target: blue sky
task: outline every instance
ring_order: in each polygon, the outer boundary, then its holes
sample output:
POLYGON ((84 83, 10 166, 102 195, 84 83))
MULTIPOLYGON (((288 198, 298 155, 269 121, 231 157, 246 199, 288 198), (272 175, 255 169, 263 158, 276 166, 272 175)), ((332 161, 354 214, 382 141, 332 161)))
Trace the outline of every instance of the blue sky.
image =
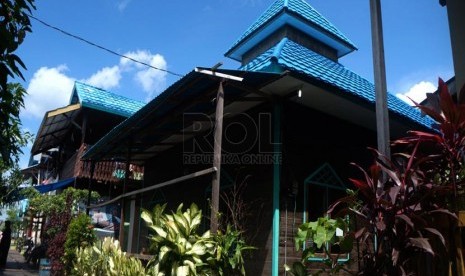
MULTIPOLYGON (((184 75, 197 66, 212 66, 222 60, 224 68, 238 69, 238 63, 222 56, 240 36, 275 0, 197 0, 193 1, 177 0, 164 1, 144 0, 84 0, 76 1, 48 0, 37 2, 37 9, 32 15, 50 24, 115 51, 168 70, 184 75)), ((179 78, 162 72, 140 66, 60 33, 32 20, 33 33, 28 35, 18 53, 27 66, 24 85, 29 93, 25 101, 26 107, 21 114, 24 128, 36 134, 45 111, 68 105, 73 82, 77 79, 125 96, 147 102, 179 78)), ((433 90, 438 78, 449 79, 453 74, 452 58, 446 9, 440 6, 437 0, 385 0, 382 5, 388 90, 395 94, 408 94, 419 101, 426 90, 433 90)), ((369 0, 306 0, 356 44, 359 50, 339 60, 343 65, 371 81, 373 77, 369 9, 369 0)), ((25 156, 21 161, 21 168, 26 166, 30 148, 25 148, 25 156)))

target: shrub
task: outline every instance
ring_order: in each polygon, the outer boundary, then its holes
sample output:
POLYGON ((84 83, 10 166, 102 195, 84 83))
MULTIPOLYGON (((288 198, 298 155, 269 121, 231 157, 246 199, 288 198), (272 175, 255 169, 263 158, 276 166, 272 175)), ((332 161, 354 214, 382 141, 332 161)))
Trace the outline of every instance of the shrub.
POLYGON ((178 208, 176 212, 170 215, 164 213, 167 204, 164 205, 156 205, 152 213, 145 210, 142 213, 142 217, 150 228, 154 231, 155 235, 150 236, 150 252, 154 254, 154 258, 151 261, 155 275, 163 274, 164 275, 196 275, 199 273, 205 274, 208 270, 207 258, 213 250, 214 244, 209 231, 200 236, 197 232, 201 222, 202 213, 194 203, 184 212, 182 212, 182 203, 178 208))
POLYGON ((88 246, 84 248, 78 248, 75 252, 76 257, 73 268, 70 272, 70 275, 83 276, 81 275, 92 276, 98 276, 102 275, 109 276, 134 276, 155 275, 151 273, 149 275, 145 268, 142 264, 140 260, 132 257, 128 257, 125 252, 122 251, 118 241, 107 237, 103 241, 99 241, 94 244, 94 246, 88 246))
POLYGON ((217 235, 213 235, 213 239, 215 242, 215 248, 214 256, 211 256, 208 260, 209 265, 220 275, 245 275, 244 261, 242 251, 254 249, 256 248, 247 245, 242 237, 241 232, 233 229, 229 224, 223 234, 220 230, 217 235))
POLYGON ((229 226, 224 234, 220 232, 216 235, 211 235, 209 230, 202 234, 198 234, 198 229, 201 223, 202 213, 194 203, 187 209, 184 212, 182 203, 176 211, 169 214, 165 213, 166 205, 156 205, 152 212, 145 210, 142 213, 142 217, 146 222, 149 228, 153 230, 155 234, 150 237, 151 246, 149 251, 155 256, 150 262, 150 273, 154 273, 154 275, 209 275, 213 274, 224 275, 245 275, 244 264, 241 251, 250 249, 240 237, 240 232, 232 230, 229 226))
POLYGON ((66 241, 64 245, 64 255, 63 260, 65 267, 66 271, 71 271, 76 255, 76 249, 82 248, 93 245, 96 240, 96 236, 93 230, 92 223, 90 217, 83 213, 81 213, 76 217, 72 219, 69 225, 68 230, 66 236, 66 241))

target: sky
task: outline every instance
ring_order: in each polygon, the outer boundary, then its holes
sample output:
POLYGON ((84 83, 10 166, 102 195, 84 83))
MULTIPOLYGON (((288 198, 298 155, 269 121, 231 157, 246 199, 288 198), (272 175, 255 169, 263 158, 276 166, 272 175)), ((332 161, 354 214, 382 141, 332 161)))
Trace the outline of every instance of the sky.
MULTIPOLYGON (((237 69, 240 64, 227 58, 223 55, 248 27, 271 5, 274 0, 197 0, 193 1, 179 0, 162 1, 150 0, 83 0, 77 1, 57 0, 37 1, 33 16, 51 25, 116 52, 180 75, 185 75, 197 67, 210 67, 220 62, 224 63, 222 68, 237 69)), ((175 75, 145 67, 66 35, 32 19, 32 30, 17 52, 26 65, 24 86, 28 91, 21 117, 24 129, 35 134, 46 111, 66 106, 69 102, 74 81, 84 82, 124 96, 146 102, 151 100, 180 77, 175 75)), ((418 101, 423 99, 426 92, 434 91, 439 77, 447 80, 453 76, 453 67, 446 8, 440 6, 437 0, 387 0, 382 2, 383 27, 388 91, 406 99, 406 95, 418 101)), ((373 76, 369 0, 307 0, 312 6, 331 22, 357 46, 358 50, 340 59, 341 64, 373 82, 373 76)), ((25 153, 20 162, 20 167, 27 167, 31 144, 23 149, 25 153)))

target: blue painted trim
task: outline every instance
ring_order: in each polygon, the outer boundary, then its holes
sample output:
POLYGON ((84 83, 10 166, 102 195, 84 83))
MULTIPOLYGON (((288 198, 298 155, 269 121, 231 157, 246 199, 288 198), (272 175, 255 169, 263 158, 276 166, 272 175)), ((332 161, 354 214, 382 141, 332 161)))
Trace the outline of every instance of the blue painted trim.
MULTIPOLYGON (((280 199, 279 195, 280 193, 281 171, 281 162, 275 162, 273 166, 273 220, 272 243, 272 276, 278 276, 279 272, 279 245, 280 215, 280 205, 279 203, 280 199)), ((274 148, 274 154, 275 160, 280 160, 280 156, 282 152, 281 145, 281 117, 282 107, 280 103, 275 103, 274 106, 273 116, 274 118, 273 126, 274 130, 273 138, 274 148)))

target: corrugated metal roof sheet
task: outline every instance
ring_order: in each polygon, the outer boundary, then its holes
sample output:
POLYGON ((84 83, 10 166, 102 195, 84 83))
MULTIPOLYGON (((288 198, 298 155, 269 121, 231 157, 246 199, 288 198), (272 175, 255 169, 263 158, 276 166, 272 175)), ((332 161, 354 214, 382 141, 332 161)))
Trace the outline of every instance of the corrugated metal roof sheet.
MULTIPOLYGON (((375 103, 375 88, 372 83, 346 68, 342 65, 318 54, 301 45, 294 42, 284 37, 282 41, 240 69, 250 71, 263 71, 267 72, 271 71, 276 72, 277 64, 281 70, 287 70, 304 74, 310 77, 333 86, 345 93, 351 94, 361 98, 373 104, 375 103)), ((390 111, 398 114, 428 128, 432 128, 434 122, 430 117, 422 115, 420 111, 406 103, 390 93, 388 93, 388 107, 390 111)))
MULTIPOLYGON (((133 115, 111 130, 108 134, 103 137, 84 154, 83 159, 95 159, 100 160, 104 157, 119 155, 127 152, 128 143, 123 142, 133 136, 133 133, 137 131, 138 145, 142 150, 146 150, 144 147, 152 146, 161 140, 165 139, 167 130, 171 129, 172 133, 181 133, 185 126, 174 123, 177 119, 180 120, 184 117, 175 116, 186 113, 196 113, 209 114, 215 111, 215 106, 208 98, 202 101, 192 102, 192 99, 197 99, 209 93, 215 94, 219 83, 222 79, 192 71, 166 89, 166 90, 133 115), (148 130, 151 128, 161 128, 165 130, 158 132, 153 130, 149 136, 141 134, 144 130, 148 130), (194 103, 187 110, 182 105, 190 102, 194 103), (166 125, 160 123, 163 119, 167 119, 166 125)), ((225 70, 219 69, 215 72, 220 72, 245 78, 241 83, 249 89, 243 89, 239 87, 230 86, 224 87, 227 94, 226 102, 235 96, 244 93, 249 93, 250 89, 257 89, 270 81, 280 77, 280 75, 261 72, 247 72, 235 70, 225 70)), ((138 154, 133 147, 132 154, 138 154)), ((147 155, 147 159, 152 157, 147 155)))
POLYGON ((143 107, 146 104, 143 102, 127 98, 123 96, 115 94, 99 88, 95 87, 79 82, 75 82, 73 94, 77 93, 78 99, 82 106, 126 117, 130 116, 143 107))

